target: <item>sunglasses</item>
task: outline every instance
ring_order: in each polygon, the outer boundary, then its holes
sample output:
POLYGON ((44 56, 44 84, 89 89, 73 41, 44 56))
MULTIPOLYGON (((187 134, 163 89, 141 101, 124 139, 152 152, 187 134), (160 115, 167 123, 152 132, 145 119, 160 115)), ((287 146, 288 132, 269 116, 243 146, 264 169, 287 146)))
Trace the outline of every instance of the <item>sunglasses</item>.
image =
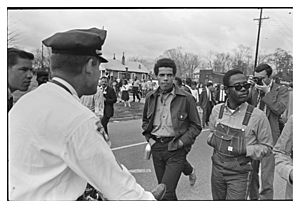
POLYGON ((243 87, 244 88, 247 90, 251 87, 251 84, 250 83, 246 83, 240 84, 241 83, 231 86, 227 86, 230 87, 234 87, 236 91, 241 91, 243 87))

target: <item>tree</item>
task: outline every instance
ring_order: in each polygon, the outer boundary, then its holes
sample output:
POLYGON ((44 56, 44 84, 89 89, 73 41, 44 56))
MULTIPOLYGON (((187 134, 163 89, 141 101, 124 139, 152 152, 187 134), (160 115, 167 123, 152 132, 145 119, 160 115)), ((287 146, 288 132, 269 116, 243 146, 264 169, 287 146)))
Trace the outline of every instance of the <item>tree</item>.
POLYGON ((15 31, 8 31, 7 38, 7 43, 8 47, 15 47, 18 39, 19 39, 19 34, 15 31))
POLYGON ((250 47, 242 45, 239 45, 237 49, 234 50, 233 60, 232 67, 241 70, 244 74, 248 75, 253 73, 253 62, 252 55, 253 53, 250 47))
POLYGON ((50 48, 44 47, 43 54, 41 49, 36 49, 34 53, 33 67, 36 71, 41 70, 49 71, 50 69, 50 58, 51 52, 50 48))
POLYGON ((217 53, 216 52, 215 57, 213 60, 213 67, 214 71, 218 72, 222 72, 223 73, 227 71, 231 68, 232 63, 232 59, 230 54, 228 53, 217 53))
POLYGON ((274 74, 276 74, 277 72, 278 77, 279 77, 284 80, 288 81, 292 81, 293 77, 293 56, 288 52, 280 48, 277 48, 274 53, 269 54, 265 55, 265 58, 261 60, 263 61, 260 63, 264 62, 270 64, 274 70, 274 74))
POLYGON ((177 68, 177 76, 184 77, 182 76, 187 76, 191 78, 195 69, 201 64, 201 60, 200 60, 199 56, 192 53, 186 52, 184 52, 182 47, 177 47, 179 48, 171 49, 170 49, 164 52, 162 56, 159 57, 167 57, 173 60, 174 60, 175 63, 177 68))

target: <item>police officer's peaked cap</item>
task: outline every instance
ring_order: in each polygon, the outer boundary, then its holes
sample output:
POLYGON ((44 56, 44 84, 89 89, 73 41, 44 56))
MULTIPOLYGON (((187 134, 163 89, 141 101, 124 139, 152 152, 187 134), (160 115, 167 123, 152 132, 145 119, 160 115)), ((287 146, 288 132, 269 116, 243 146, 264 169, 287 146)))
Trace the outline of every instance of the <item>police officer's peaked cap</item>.
POLYGON ((101 49, 106 37, 107 31, 102 29, 94 28, 88 29, 76 29, 64 32, 59 32, 41 42, 46 46, 52 48, 52 53, 64 54, 79 55, 90 55, 98 57, 103 62, 109 62, 105 58, 101 57, 102 53, 101 49))

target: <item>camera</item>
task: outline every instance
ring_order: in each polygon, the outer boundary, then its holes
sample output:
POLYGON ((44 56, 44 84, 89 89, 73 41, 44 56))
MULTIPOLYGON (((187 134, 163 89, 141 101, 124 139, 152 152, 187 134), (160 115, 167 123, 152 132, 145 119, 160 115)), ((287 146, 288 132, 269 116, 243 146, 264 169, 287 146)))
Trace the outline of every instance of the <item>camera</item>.
POLYGON ((263 82, 264 77, 253 77, 252 80, 258 85, 264 85, 263 82))

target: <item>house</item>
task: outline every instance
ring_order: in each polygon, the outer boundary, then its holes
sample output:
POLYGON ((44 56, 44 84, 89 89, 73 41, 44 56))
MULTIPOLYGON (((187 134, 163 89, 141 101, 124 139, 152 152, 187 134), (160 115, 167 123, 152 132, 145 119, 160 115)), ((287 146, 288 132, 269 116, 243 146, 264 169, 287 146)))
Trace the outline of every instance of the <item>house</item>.
POLYGON ((212 81, 214 83, 223 83, 223 78, 224 74, 219 72, 215 72, 211 69, 204 69, 196 68, 194 71, 194 78, 197 78, 198 82, 203 84, 207 84, 208 81, 212 81))
POLYGON ((135 61, 125 61, 124 52, 123 55, 122 60, 117 60, 114 55, 114 59, 107 59, 109 63, 105 63, 101 64, 99 68, 101 72, 101 76, 105 76, 103 75, 109 76, 112 80, 117 79, 125 79, 129 80, 132 79, 132 81, 136 75, 139 80, 147 80, 150 73, 150 72, 142 63, 135 61))

